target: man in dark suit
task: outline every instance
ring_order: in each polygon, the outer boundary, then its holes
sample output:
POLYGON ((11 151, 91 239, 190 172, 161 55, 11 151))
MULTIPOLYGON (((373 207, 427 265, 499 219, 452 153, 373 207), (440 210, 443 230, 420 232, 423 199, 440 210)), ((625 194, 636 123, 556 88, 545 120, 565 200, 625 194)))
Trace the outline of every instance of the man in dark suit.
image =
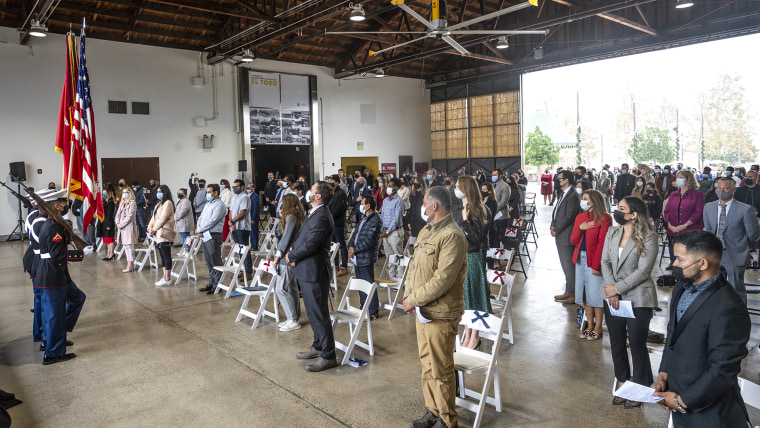
POLYGON ((706 231, 693 231, 677 236, 674 247, 675 259, 673 266, 673 275, 679 280, 672 292, 667 338, 654 394, 663 398, 659 405, 672 412, 674 427, 747 427, 749 419, 738 384, 737 376, 741 369, 741 362, 748 354, 746 345, 749 339, 751 324, 746 307, 721 273, 722 244, 716 236, 706 231))
POLYGON ((628 196, 630 196, 635 186, 636 181, 636 177, 630 173, 629 165, 626 162, 621 165, 620 175, 618 176, 616 181, 614 195, 616 200, 619 201, 623 199, 628 196))
POLYGON ((292 247, 286 255, 286 262, 295 267, 295 275, 303 295, 304 304, 314 335, 314 341, 309 351, 297 353, 297 358, 302 359, 318 358, 317 362, 306 366, 307 371, 318 372, 337 366, 334 337, 328 306, 330 297, 330 274, 331 270, 329 252, 334 225, 332 216, 328 207, 333 195, 333 187, 324 182, 317 182, 311 187, 310 202, 312 207, 303 223, 292 247))
POLYGON ((340 259, 336 256, 335 262, 338 269, 337 276, 343 276, 347 274, 348 251, 346 245, 346 236, 345 223, 348 197, 340 186, 341 180, 341 176, 337 174, 330 177, 328 181, 333 186, 334 192, 333 197, 329 204, 330 211, 333 217, 334 227, 332 241, 338 243, 340 254, 340 259))
POLYGON ((362 218, 362 215, 359 208, 361 206, 362 200, 365 196, 372 195, 370 187, 363 176, 358 176, 354 181, 354 185, 351 192, 351 203, 353 207, 353 211, 355 218, 356 225, 360 223, 362 218))
POLYGON ((555 301, 568 305, 575 303, 575 266, 572 260, 575 247, 570 242, 570 237, 576 216, 580 211, 580 199, 574 188, 575 184, 573 174, 570 170, 563 170, 558 174, 559 190, 558 200, 552 215, 551 230, 551 235, 554 236, 560 261, 566 280, 565 290, 563 294, 554 296, 555 301))
POLYGON ((277 181, 274 180, 274 173, 270 171, 267 176, 267 182, 265 185, 264 194, 265 196, 266 208, 271 218, 274 218, 276 215, 277 201, 275 199, 278 193, 279 187, 278 189, 277 181))

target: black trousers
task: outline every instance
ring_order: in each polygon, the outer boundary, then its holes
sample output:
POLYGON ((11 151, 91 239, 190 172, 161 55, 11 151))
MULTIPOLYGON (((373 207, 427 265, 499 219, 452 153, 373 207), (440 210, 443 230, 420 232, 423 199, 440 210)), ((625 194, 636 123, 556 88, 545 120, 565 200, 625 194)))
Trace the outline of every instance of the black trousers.
POLYGON ((305 307, 314 336, 314 340, 312 346, 315 350, 320 350, 322 359, 336 359, 335 344, 331 320, 329 313, 330 286, 329 281, 318 282, 304 281, 298 278, 298 282, 301 289, 305 307))
POLYGON ((633 307, 635 318, 627 318, 612 316, 606 299, 604 305, 605 319, 607 324, 615 376, 620 383, 629 380, 644 386, 649 386, 654 382, 650 359, 646 343, 650 323, 653 313, 653 308, 633 307), (633 364, 633 375, 631 371, 625 339, 629 340, 630 351, 633 364))

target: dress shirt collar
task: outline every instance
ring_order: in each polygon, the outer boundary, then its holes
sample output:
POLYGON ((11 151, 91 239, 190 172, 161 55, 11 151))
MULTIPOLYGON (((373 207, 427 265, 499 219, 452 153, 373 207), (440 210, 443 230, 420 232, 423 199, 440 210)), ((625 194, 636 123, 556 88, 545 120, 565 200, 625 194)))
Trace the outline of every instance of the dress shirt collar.
POLYGON ((690 284, 684 283, 684 292, 688 291, 690 293, 695 294, 699 294, 715 282, 720 274, 718 274, 712 277, 711 277, 704 281, 698 283, 694 283, 690 284))
POLYGON ((325 205, 326 204, 321 204, 317 206, 310 209, 308 213, 308 217, 311 217, 314 213, 325 205))

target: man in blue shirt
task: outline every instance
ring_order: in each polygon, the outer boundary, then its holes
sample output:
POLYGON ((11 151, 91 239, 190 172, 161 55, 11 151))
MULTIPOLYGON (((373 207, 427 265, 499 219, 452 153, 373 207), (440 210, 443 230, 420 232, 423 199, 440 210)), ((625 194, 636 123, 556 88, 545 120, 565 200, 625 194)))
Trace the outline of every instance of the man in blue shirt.
POLYGON ((206 191, 205 187, 206 183, 205 179, 200 179, 198 182, 198 189, 195 198, 193 198, 193 207, 195 211, 196 215, 196 224, 198 223, 198 218, 201 214, 207 201, 206 196, 206 191))
POLYGON ((221 272, 214 270, 214 266, 222 266, 221 252, 222 236, 224 221, 227 212, 227 208, 220 198, 220 189, 218 184, 209 184, 206 188, 206 203, 199 218, 196 230, 197 234, 202 240, 202 245, 204 256, 209 273, 209 281, 206 287, 200 288, 199 291, 204 291, 212 295, 221 276, 221 272))
MULTIPOLYGON (((401 181, 398 178, 394 177, 388 181, 386 188, 387 196, 384 200, 381 212, 382 228, 381 235, 383 239, 385 256, 390 260, 390 257, 395 254, 401 254, 403 250, 403 215, 405 207, 404 201, 397 193, 401 185, 401 181)), ((397 272, 397 266, 389 264, 389 275, 396 278, 397 272)))
MULTIPOLYGON (((231 233, 232 233, 234 242, 239 245, 249 245, 251 223, 250 222, 250 200, 248 194, 244 193, 245 184, 242 179, 237 179, 233 182, 232 189, 234 195, 231 202, 229 217, 229 224, 231 233)), ((244 261, 245 265, 245 273, 250 276, 253 272, 252 262, 250 252, 245 257, 244 261)))
POLYGON ((247 192, 250 202, 250 218, 251 222, 250 237, 251 250, 256 252, 259 248, 259 223, 260 199, 259 195, 256 192, 254 183, 249 183, 247 186, 247 192))

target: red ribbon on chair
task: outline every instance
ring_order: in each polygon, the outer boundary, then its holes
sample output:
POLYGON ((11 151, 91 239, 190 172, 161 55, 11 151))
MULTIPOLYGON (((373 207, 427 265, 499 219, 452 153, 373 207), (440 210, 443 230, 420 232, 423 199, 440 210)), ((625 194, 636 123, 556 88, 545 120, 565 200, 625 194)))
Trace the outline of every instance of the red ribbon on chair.
POLYGON ((263 263, 263 265, 266 269, 266 270, 268 273, 271 269, 271 261, 267 260, 263 263))
POLYGON ((493 271, 494 275, 493 279, 490 281, 494 283, 498 280, 501 282, 501 286, 505 284, 505 272, 501 271, 493 271))
POLYGON ((500 255, 504 255, 505 254, 505 250, 503 249, 495 249, 494 251, 494 255, 496 256, 500 255))

